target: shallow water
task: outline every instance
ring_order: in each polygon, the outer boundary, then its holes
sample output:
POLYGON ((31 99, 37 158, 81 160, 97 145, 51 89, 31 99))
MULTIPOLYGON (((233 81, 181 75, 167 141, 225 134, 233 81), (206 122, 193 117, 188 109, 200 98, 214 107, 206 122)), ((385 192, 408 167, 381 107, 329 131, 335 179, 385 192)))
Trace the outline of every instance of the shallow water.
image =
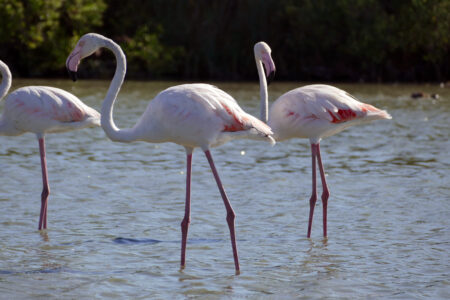
MULTIPOLYGON (((306 238, 311 183, 310 154, 308 140, 289 140, 272 147, 267 143, 239 140, 211 150, 236 215, 237 240, 242 272, 236 277, 223 204, 203 153, 197 150, 194 154, 192 182, 192 207, 186 269, 179 271, 180 225, 184 212, 185 174, 185 155, 183 147, 173 144, 151 144, 140 142, 125 144, 110 142, 100 128, 48 135, 46 141, 49 178, 51 190, 48 212, 49 230, 37 232, 42 184, 38 145, 32 133, 17 137, 0 137, 0 167, 1 171, 0 204, 2 211, 0 223, 0 299, 40 298, 55 299, 80 299, 149 298, 172 299, 204 297, 209 299, 224 298, 277 299, 304 298, 417 299, 450 297, 449 177, 450 173, 449 149, 450 89, 429 85, 339 85, 363 101, 387 110, 394 118, 351 128, 320 143, 331 194, 328 207, 328 240, 322 237, 321 203, 316 209, 311 239, 306 238), (418 91, 441 94, 439 99, 410 99, 409 94, 418 91)), ((116 123, 121 127, 131 127, 157 92, 175 82, 127 82, 122 89, 115 111, 116 123)), ((108 87, 108 81, 31 81, 15 80, 14 88, 24 85, 51 85, 67 89, 98 110, 108 87)), ((258 88, 257 84, 217 83, 219 87, 233 95, 247 112, 258 116, 258 88)), ((296 86, 292 83, 276 83, 270 86, 271 99, 296 86)))

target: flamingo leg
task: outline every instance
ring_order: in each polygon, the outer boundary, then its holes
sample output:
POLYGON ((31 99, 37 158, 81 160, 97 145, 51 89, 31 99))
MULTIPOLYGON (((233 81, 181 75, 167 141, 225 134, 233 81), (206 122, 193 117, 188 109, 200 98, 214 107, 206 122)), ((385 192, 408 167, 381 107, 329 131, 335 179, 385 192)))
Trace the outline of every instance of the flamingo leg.
POLYGON ((321 179, 323 192, 321 198, 322 198, 323 212, 323 234, 325 238, 327 235, 327 207, 329 195, 329 191, 326 180, 323 166, 321 158, 320 147, 319 143, 318 145, 317 143, 317 158, 321 179))
POLYGON ((213 159, 209 150, 205 150, 205 154, 209 163, 217 184, 227 211, 227 216, 226 218, 230 232, 231 241, 233 252, 236 273, 239 273, 240 268, 239 265, 238 255, 235 234, 235 213, 233 210, 220 179, 219 175, 216 169, 214 164, 213 159))
POLYGON ((50 190, 48 180, 47 166, 46 162, 45 143, 44 137, 41 137, 37 140, 39 141, 39 145, 41 162, 42 174, 43 184, 43 188, 41 196, 41 207, 39 225, 38 229, 40 230, 48 228, 47 227, 47 209, 48 197, 50 193, 50 190))
POLYGON ((312 223, 315 205, 316 205, 317 198, 316 181, 316 163, 318 144, 311 144, 312 167, 312 192, 310 200, 310 209, 308 227, 307 237, 310 238, 311 234, 312 223))
POLYGON ((185 213, 184 217, 181 223, 182 238, 181 249, 181 268, 185 268, 185 258, 186 248, 188 229, 190 222, 190 200, 191 180, 192 158, 192 149, 186 148, 187 157, 186 190, 185 213))

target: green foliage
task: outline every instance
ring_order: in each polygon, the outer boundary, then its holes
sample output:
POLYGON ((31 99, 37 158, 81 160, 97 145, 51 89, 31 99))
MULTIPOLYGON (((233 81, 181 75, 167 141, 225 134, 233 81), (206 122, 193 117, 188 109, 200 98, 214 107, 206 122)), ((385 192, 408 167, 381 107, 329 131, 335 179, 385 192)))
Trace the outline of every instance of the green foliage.
POLYGON ((183 49, 180 47, 168 47, 162 44, 159 37, 161 36, 162 28, 160 25, 154 32, 150 32, 149 28, 146 24, 137 29, 132 39, 130 39, 122 46, 128 58, 129 72, 142 77, 155 74, 159 75, 166 74, 174 74, 177 70, 176 60, 183 55, 183 49))
MULTIPOLYGON (((255 41, 264 40, 272 47, 278 79, 319 81, 344 80, 393 81, 404 80, 446 80, 449 76, 450 0, 247 0, 204 1, 200 0, 71 0, 0 0, 0 34, 3 46, 0 50, 0 57, 10 64, 13 71, 23 76, 63 75, 65 58, 79 37, 86 32, 98 32, 115 40, 123 47, 128 59, 128 77, 151 79, 165 77, 187 80, 198 79, 255 80, 256 74, 252 48, 255 41)), ((106 75, 114 70, 110 55, 102 56, 102 68, 92 68, 96 63, 92 61, 86 69, 91 76, 106 75)))
POLYGON ((2 43, 7 46, 0 50, 1 57, 10 64, 11 68, 24 76, 44 76, 48 74, 56 74, 62 70, 67 55, 79 36, 87 30, 102 25, 102 13, 106 7, 102 0, 77 0, 73 1, 55 0, 0 0, 0 7, 5 8, 0 11, 0 36, 2 36, 2 43))

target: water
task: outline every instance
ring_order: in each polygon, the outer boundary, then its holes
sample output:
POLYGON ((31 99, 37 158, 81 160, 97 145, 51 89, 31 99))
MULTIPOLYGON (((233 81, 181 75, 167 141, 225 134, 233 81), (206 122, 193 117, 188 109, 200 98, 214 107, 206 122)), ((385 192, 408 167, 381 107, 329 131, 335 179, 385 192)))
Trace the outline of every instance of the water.
MULTIPOLYGON (((47 135, 48 170, 51 189, 48 214, 49 230, 37 232, 42 183, 37 140, 31 133, 16 137, 0 137, 0 166, 1 170, 0 203, 2 214, 0 221, 0 299, 42 298, 51 299, 148 299, 218 298, 283 299, 302 298, 417 299, 450 297, 449 226, 449 141, 450 89, 423 85, 338 85, 366 102, 389 111, 394 119, 351 128, 322 142, 321 148, 331 194, 329 202, 328 239, 322 238, 321 205, 316 208, 311 240, 306 238, 311 183, 310 154, 308 140, 291 140, 272 147, 267 143, 242 140, 234 141, 212 151, 219 172, 237 215, 236 224, 238 247, 242 272, 236 277, 223 204, 203 153, 197 150, 194 154, 192 186, 192 218, 188 241, 186 269, 179 271, 180 241, 180 225, 184 211, 185 175, 185 154, 183 148, 174 144, 114 143, 107 139, 101 128, 47 135), (417 91, 441 94, 439 99, 412 100, 408 95, 417 91)), ((115 111, 116 123, 121 127, 131 127, 154 95, 174 82, 127 82, 121 92, 115 111)), ((108 81, 25 81, 15 80, 14 87, 32 84, 54 85, 69 90, 89 105, 98 109, 108 87, 108 81)), ((246 111, 258 116, 258 88, 257 84, 217 83, 219 87, 232 94, 246 111)), ((297 84, 275 83, 269 87, 272 100, 297 84)))

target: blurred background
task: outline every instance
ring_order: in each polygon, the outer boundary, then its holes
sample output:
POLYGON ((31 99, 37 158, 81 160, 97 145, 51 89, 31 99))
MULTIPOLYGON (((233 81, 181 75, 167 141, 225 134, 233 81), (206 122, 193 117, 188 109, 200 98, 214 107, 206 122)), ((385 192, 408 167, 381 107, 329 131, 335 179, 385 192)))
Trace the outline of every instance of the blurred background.
MULTIPOLYGON (((112 0, 0 0, 0 58, 9 65, 15 77, 66 77, 65 59, 81 35, 88 32, 98 32, 113 39, 121 45, 128 58, 128 79, 151 80, 155 79, 174 80, 253 80, 257 78, 253 56, 253 44, 263 39, 271 46, 277 69, 277 80, 361 82, 446 82, 449 78, 450 0, 334 0, 223 0, 219 1, 177 0, 126 1, 112 0)), ((110 53, 99 60, 87 60, 80 71, 83 77, 110 78, 115 66, 110 53)))

